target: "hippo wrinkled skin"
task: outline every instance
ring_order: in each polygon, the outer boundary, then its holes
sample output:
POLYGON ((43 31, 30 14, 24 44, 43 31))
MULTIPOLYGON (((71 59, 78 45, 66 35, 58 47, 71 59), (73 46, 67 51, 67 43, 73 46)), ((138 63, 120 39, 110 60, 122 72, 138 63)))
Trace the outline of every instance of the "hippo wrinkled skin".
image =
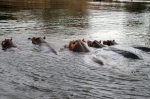
POLYGON ((12 48, 19 48, 13 43, 12 39, 13 41, 12 37, 11 39, 6 39, 2 41, 1 46, 2 44, 2 49, 5 50, 12 48))
POLYGON ((47 53, 48 52, 52 52, 56 54, 57 54, 57 53, 54 48, 52 48, 50 44, 45 41, 46 37, 45 36, 43 37, 37 37, 27 38, 32 41, 32 44, 37 45, 39 45, 40 49, 42 49, 42 47, 47 47, 48 49, 47 53))
POLYGON ((68 48, 73 51, 76 52, 90 52, 89 48, 88 47, 84 41, 78 40, 73 41, 75 40, 71 41, 70 40, 68 48))

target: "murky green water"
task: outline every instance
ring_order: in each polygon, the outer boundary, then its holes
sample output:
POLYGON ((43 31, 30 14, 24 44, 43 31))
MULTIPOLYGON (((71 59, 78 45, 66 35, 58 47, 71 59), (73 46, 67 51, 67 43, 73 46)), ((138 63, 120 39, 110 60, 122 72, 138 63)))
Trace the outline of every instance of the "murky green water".
POLYGON ((21 50, 17 52, 6 52, 0 49, 0 91, 0 99, 149 99, 150 97, 150 64, 149 60, 150 53, 133 48, 132 46, 141 46, 150 47, 150 1, 120 1, 94 2, 83 0, 58 0, 33 1, 27 0, 13 2, 13 0, 0 0, 0 41, 12 37, 14 42, 21 50), (114 46, 116 48, 126 50, 134 53, 139 56, 141 60, 128 59, 112 51, 107 51, 108 47, 101 49, 90 48, 91 52, 89 53, 75 53, 68 50, 61 50, 70 40, 83 39, 90 40, 100 40, 115 39, 118 45, 114 46), (59 54, 57 55, 50 53, 39 52, 35 50, 34 45, 27 39, 34 36, 46 36, 46 41, 52 44, 59 54), (91 60, 95 57, 105 62, 103 66, 91 60))

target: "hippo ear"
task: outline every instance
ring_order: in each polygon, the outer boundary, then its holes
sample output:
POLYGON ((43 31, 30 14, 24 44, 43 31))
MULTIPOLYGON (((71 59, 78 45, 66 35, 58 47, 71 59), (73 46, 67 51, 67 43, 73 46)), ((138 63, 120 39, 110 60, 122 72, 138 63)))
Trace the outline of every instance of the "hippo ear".
POLYGON ((43 38, 44 39, 46 39, 45 35, 43 38))
POLYGON ((12 41, 14 39, 11 38, 10 40, 12 41))
POLYGON ((115 42, 115 40, 112 41, 115 42))

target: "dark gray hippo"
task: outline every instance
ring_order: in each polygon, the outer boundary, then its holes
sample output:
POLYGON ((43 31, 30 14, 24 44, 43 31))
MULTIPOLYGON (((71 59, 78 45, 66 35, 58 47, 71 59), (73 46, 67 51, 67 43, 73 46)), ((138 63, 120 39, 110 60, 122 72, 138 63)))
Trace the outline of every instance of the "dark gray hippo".
POLYGON ((150 52, 150 48, 146 47, 133 47, 135 48, 146 52, 150 52))
POLYGON ((74 41, 75 40, 71 41, 70 40, 68 48, 73 51, 76 52, 90 52, 89 48, 88 47, 85 42, 84 42, 80 40, 76 40, 74 41))
MULTIPOLYGON (((67 47, 65 44, 65 48, 69 48, 69 50, 71 50, 75 52, 90 52, 90 51, 87 44, 84 39, 80 40, 74 40, 69 42, 69 46, 67 47)), ((99 65, 104 65, 103 61, 95 57, 94 56, 91 60, 96 63, 101 64, 99 65)), ((90 58, 91 58, 91 57, 90 56, 90 58)))
POLYGON ((39 50, 41 51, 45 50, 45 46, 47 50, 46 52, 52 52, 56 54, 57 54, 57 53, 54 48, 52 48, 50 44, 45 41, 46 37, 44 35, 43 39, 42 37, 37 37, 27 38, 32 41, 33 44, 38 45, 39 45, 39 50))
POLYGON ((140 59, 140 57, 135 54, 131 52, 119 49, 112 47, 109 48, 111 49, 108 49, 122 55, 127 58, 136 59, 140 59))
POLYGON ((97 48, 101 48, 105 47, 105 46, 101 44, 101 41, 97 42, 99 41, 95 40, 93 42, 91 41, 87 41, 88 46, 97 48))
POLYGON ((12 39, 13 41, 12 37, 11 39, 6 39, 2 41, 1 46, 2 44, 2 49, 6 51, 6 50, 11 48, 15 48, 20 49, 13 43, 12 39))

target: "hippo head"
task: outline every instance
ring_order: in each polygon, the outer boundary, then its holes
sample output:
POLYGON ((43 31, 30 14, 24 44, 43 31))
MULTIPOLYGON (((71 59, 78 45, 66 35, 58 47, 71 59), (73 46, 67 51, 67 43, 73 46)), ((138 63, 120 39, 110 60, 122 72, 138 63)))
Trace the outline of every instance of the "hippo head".
POLYGON ((95 41, 88 41, 87 43, 89 47, 100 48, 104 47, 105 46, 101 44, 101 41, 93 40, 95 41))
POLYGON ((92 41, 87 41, 87 43, 89 47, 93 47, 94 46, 92 41))
POLYGON ((18 47, 11 41, 14 39, 10 38, 12 39, 6 39, 2 41, 1 46, 2 44, 2 49, 5 50, 12 47, 18 47))
POLYGON ((69 49, 71 50, 75 49, 74 48, 77 44, 77 42, 73 40, 74 41, 70 41, 69 44, 69 49))
POLYGON ((47 43, 45 41, 46 37, 44 35, 43 39, 42 37, 35 37, 29 38, 27 39, 32 40, 32 43, 36 45, 43 43, 47 43))
POLYGON ((107 41, 103 41, 103 44, 106 45, 107 45, 107 41))
POLYGON ((69 42, 69 49, 76 52, 89 52, 90 51, 86 45, 84 44, 86 43, 80 40, 76 40, 74 41, 75 40, 69 42))
POLYGON ((112 46, 110 45, 115 45, 116 44, 115 40, 106 40, 108 41, 103 41, 103 44, 105 45, 112 46))

